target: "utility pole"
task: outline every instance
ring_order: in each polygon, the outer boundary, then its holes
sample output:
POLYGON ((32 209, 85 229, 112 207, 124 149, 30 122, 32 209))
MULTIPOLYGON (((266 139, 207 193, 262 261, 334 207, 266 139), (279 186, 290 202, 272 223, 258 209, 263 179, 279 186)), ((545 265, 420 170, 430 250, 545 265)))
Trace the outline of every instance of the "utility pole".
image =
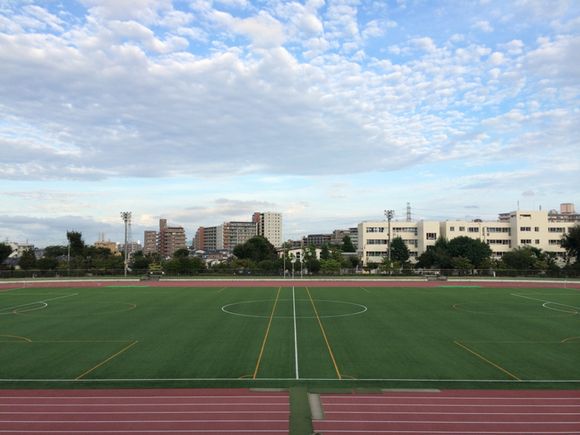
POLYGON ((387 256, 389 264, 389 268, 390 267, 391 261, 391 221, 394 215, 394 210, 385 210, 384 212, 387 219, 388 225, 388 245, 387 256))
POLYGON ((121 212, 120 214, 122 219, 124 223, 124 231, 125 229, 124 236, 124 276, 127 277, 129 257, 128 236, 128 228, 131 223, 132 213, 130 212, 121 212))

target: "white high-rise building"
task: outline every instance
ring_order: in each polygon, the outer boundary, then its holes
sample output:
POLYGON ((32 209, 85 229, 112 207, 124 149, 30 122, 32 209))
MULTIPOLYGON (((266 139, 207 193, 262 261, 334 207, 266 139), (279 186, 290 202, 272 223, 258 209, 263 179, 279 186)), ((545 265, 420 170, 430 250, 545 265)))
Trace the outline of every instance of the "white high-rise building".
POLYGON ((256 212, 253 214, 252 221, 257 225, 257 235, 263 236, 270 241, 274 247, 278 248, 282 246, 283 241, 282 224, 282 214, 274 212, 256 212))

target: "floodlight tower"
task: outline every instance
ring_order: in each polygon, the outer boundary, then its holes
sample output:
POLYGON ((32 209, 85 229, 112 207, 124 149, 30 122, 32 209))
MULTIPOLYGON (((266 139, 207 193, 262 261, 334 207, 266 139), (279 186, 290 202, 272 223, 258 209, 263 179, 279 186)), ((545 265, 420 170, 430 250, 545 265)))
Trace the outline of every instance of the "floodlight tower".
POLYGON ((127 276, 129 258, 128 235, 128 230, 131 223, 132 216, 132 212, 121 212, 120 215, 124 223, 124 230, 125 228, 124 237, 124 276, 127 276))
POLYGON ((391 221, 394 215, 394 210, 385 210, 384 212, 387 219, 388 225, 388 244, 387 257, 389 262, 389 266, 390 268, 391 256, 391 221))

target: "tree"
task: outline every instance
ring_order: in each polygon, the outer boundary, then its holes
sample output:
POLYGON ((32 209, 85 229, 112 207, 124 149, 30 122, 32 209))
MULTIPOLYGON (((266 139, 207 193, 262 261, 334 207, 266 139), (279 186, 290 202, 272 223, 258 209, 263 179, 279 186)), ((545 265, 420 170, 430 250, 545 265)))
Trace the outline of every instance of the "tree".
POLYGON ((53 257, 46 257, 46 256, 36 261, 36 268, 40 270, 55 270, 58 266, 59 264, 57 259, 53 257))
POLYGON ((75 231, 67 231, 67 238, 69 243, 71 256, 75 257, 76 256, 81 256, 84 254, 85 244, 82 238, 82 233, 75 231))
POLYGON ((479 268, 483 263, 483 262, 491 257, 492 251, 490 247, 484 242, 464 236, 460 236, 449 241, 447 245, 447 250, 451 258, 459 257, 467 259, 475 268, 479 268))
POLYGON ((461 274, 463 274, 474 268, 474 266, 468 258, 460 256, 456 257, 452 257, 452 263, 453 269, 460 271, 461 274))
POLYGON ((545 270, 549 267, 547 262, 543 252, 539 249, 527 246, 516 248, 504 254, 501 261, 506 268, 520 271, 537 270, 545 270))
POLYGON ((580 225, 576 225, 570 229, 568 233, 562 236, 561 246, 566 249, 569 257, 575 257, 577 263, 580 263, 580 225))
POLYGON ((341 252, 356 252, 356 249, 352 242, 352 241, 349 235, 345 235, 343 238, 341 250, 343 251, 341 252))
POLYGON ((0 264, 1 264, 9 257, 12 252, 12 248, 8 245, 4 243, 0 243, 0 264))
POLYGON ((22 269, 27 270, 35 268, 36 264, 36 256, 34 250, 31 248, 25 250, 19 260, 18 264, 22 269))
POLYGON ((410 253, 405 243, 401 237, 396 237, 392 239, 390 248, 391 252, 391 260, 402 264, 407 263, 410 257, 410 253))
POLYGON ((186 248, 182 248, 177 250, 173 253, 172 257, 177 259, 178 258, 188 258, 189 256, 189 250, 186 248))
POLYGON ((448 243, 446 239, 440 237, 433 246, 429 246, 423 254, 418 257, 417 267, 424 268, 434 268, 449 269, 452 267, 451 260, 448 250, 448 243))
POLYGON ((139 270, 143 271, 148 269, 151 262, 150 258, 144 255, 143 251, 142 250, 134 253, 132 257, 130 266, 132 270, 139 270))
POLYGON ((54 258, 63 256, 67 256, 68 250, 67 246, 51 245, 52 246, 47 246, 44 250, 44 257, 47 258, 54 258))
POLYGON ((235 247, 233 252, 236 257, 240 259, 249 259, 256 263, 265 260, 269 260, 274 261, 278 258, 276 249, 264 236, 255 236, 244 243, 235 247))
POLYGON ((322 246, 320 255, 320 259, 323 260, 329 260, 331 257, 331 253, 329 248, 327 244, 326 244, 322 246))
POLYGON ((321 260, 320 263, 320 268, 323 273, 334 273, 339 272, 341 267, 341 263, 338 261, 334 259, 328 259, 326 260, 321 260))

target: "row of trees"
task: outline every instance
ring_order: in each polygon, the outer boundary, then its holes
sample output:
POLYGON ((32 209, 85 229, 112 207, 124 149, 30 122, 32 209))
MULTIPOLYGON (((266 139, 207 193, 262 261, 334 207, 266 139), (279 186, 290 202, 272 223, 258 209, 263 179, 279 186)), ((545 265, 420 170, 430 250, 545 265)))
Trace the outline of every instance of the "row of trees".
MULTIPOLYGON (((190 274, 208 271, 245 273, 256 272, 279 274, 284 269, 289 270, 294 266, 297 271, 313 274, 322 273, 326 274, 337 273, 342 269, 354 269, 360 266, 358 257, 344 254, 356 251, 349 237, 345 236, 341 246, 323 246, 318 260, 315 246, 310 246, 303 250, 301 261, 294 262, 287 251, 281 259, 275 247, 264 237, 256 236, 234 249, 234 256, 227 261, 208 267, 202 259, 190 256, 188 249, 177 250, 170 259, 163 259, 157 254, 144 255, 141 251, 133 254, 130 267, 136 273, 146 273, 153 265, 169 274, 190 274)), ((410 253, 405 243, 399 236, 391 240, 390 259, 386 256, 381 263, 369 267, 379 267, 389 272, 410 270, 414 268, 455 270, 461 273, 474 269, 481 269, 556 272, 560 270, 555 255, 533 247, 520 247, 505 253, 500 261, 491 259, 492 251, 486 243, 467 237, 458 237, 451 240, 440 239, 419 256, 415 265, 410 264, 410 253)), ((68 271, 108 271, 116 274, 124 269, 123 256, 113 254, 109 249, 85 245, 80 232, 71 231, 66 233, 69 244, 65 246, 54 245, 45 248, 43 258, 37 259, 33 250, 26 250, 20 258, 18 265, 24 270, 54 271, 64 273, 68 271)), ((562 239, 562 245, 566 250, 570 259, 576 260, 565 268, 580 272, 580 224, 571 229, 562 239)), ((12 253, 10 246, 0 242, 0 264, 12 253)))

